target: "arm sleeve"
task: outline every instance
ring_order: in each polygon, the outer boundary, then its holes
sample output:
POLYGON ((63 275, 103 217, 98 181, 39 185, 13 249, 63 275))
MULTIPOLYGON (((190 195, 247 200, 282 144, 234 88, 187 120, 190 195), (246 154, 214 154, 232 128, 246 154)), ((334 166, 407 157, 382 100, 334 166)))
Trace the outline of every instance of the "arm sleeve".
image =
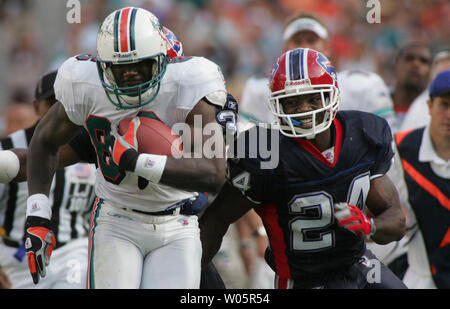
POLYGON ((82 88, 75 81, 74 73, 81 69, 79 65, 77 67, 77 60, 72 57, 65 61, 58 70, 57 76, 54 84, 55 96, 58 101, 62 103, 69 119, 74 123, 81 127, 84 123, 86 107, 84 103, 85 95, 83 91, 78 91, 82 88))
POLYGON ((221 70, 219 66, 213 62, 201 57, 193 57, 184 62, 176 65, 180 65, 180 75, 177 107, 181 109, 190 110, 204 97, 216 91, 222 91, 226 93, 225 81, 221 70))
POLYGON ((249 131, 258 129, 254 127, 249 130, 243 132, 239 134, 235 141, 231 156, 227 161, 227 179, 230 184, 241 191, 241 193, 254 203, 259 204, 265 201, 266 181, 267 177, 265 171, 261 167, 261 160, 256 156, 252 155, 250 147, 251 142, 249 138, 254 137, 249 131))

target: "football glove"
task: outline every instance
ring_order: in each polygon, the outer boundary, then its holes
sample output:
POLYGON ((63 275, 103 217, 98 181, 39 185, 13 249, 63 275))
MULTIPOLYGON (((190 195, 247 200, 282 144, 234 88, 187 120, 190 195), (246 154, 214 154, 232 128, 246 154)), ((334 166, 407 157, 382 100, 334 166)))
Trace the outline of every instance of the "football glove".
POLYGON ((137 141, 137 137, 136 133, 140 125, 140 121, 138 117, 135 117, 130 123, 128 130, 122 137, 117 130, 117 126, 113 125, 111 127, 111 133, 110 146, 109 146, 113 161, 118 165, 120 170, 134 171, 139 153, 137 150, 138 145, 137 141))
POLYGON ((338 221, 339 225, 347 229, 360 237, 364 237, 369 238, 375 233, 375 225, 372 218, 370 219, 364 215, 364 213, 357 207, 353 205, 346 203, 335 203, 334 206, 335 216, 338 221))
POLYGON ((27 216, 25 227, 26 230, 25 235, 25 246, 27 253, 28 264, 34 284, 38 284, 40 277, 46 277, 46 268, 49 264, 50 258, 52 251, 56 244, 56 240, 52 231, 51 223, 48 219, 36 216, 27 216))

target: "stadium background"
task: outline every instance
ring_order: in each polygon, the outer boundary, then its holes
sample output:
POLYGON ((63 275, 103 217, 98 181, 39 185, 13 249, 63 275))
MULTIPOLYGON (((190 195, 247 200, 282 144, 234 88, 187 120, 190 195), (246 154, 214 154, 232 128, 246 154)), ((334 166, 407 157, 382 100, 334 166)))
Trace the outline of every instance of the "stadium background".
POLYGON ((5 110, 14 102, 31 103, 36 82, 42 74, 58 67, 67 57, 84 52, 95 52, 97 31, 101 20, 114 9, 130 5, 149 9, 169 28, 175 32, 182 42, 186 54, 208 57, 220 65, 224 71, 228 90, 239 100, 245 80, 254 74, 268 73, 281 51, 281 33, 285 18, 297 10, 313 12, 323 20, 329 29, 332 61, 339 70, 351 68, 365 69, 379 73, 389 86, 393 86, 392 65, 396 49, 403 44, 412 40, 420 41, 429 45, 433 53, 450 47, 450 0, 381 0, 381 23, 369 23, 366 18, 369 11, 368 0, 134 0, 79 0, 81 7, 81 23, 67 23, 67 16, 71 8, 69 0, 0 0, 0 114, 0 135, 3 135, 5 110))

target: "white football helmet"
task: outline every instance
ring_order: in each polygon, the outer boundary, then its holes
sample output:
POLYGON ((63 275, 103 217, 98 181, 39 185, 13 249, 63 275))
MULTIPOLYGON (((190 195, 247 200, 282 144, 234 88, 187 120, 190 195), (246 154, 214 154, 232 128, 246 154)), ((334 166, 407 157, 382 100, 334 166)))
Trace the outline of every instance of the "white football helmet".
POLYGON ((166 71, 167 60, 167 42, 162 31, 162 27, 159 21, 153 14, 146 10, 139 8, 127 7, 112 12, 103 22, 98 32, 97 47, 98 53, 97 64, 101 81, 109 100, 117 107, 123 109, 135 108, 140 107, 149 103, 155 98, 159 91, 161 81, 166 71), (151 64, 151 75, 150 79, 140 84, 126 87, 118 85, 112 70, 113 66, 118 65, 136 63, 149 63, 149 59, 151 64))
POLYGON ((316 134, 323 132, 330 127, 338 110, 340 93, 338 86, 336 72, 328 59, 322 54, 314 50, 305 48, 299 48, 285 52, 280 56, 272 71, 272 76, 270 82, 270 110, 277 119, 276 123, 279 127, 281 133, 286 136, 293 137, 297 137, 310 139, 315 138, 316 134), (320 94, 322 104, 321 108, 306 112, 292 114, 286 113, 283 109, 282 101, 286 98, 300 96, 311 94, 320 94), (308 124, 307 129, 301 126, 308 124))

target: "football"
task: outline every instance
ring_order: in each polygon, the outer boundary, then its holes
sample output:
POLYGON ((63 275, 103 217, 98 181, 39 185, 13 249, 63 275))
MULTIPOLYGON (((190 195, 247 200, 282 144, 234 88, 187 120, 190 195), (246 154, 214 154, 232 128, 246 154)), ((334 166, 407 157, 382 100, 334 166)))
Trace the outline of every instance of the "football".
MULTIPOLYGON (((181 139, 177 134, 173 132, 171 128, 166 125, 161 121, 155 119, 142 116, 138 116, 140 121, 140 125, 137 131, 138 152, 160 155, 166 155, 170 156, 179 155, 183 152, 183 148, 181 139)), ((125 118, 119 124, 119 134, 124 135, 127 131, 133 118, 125 118)))

